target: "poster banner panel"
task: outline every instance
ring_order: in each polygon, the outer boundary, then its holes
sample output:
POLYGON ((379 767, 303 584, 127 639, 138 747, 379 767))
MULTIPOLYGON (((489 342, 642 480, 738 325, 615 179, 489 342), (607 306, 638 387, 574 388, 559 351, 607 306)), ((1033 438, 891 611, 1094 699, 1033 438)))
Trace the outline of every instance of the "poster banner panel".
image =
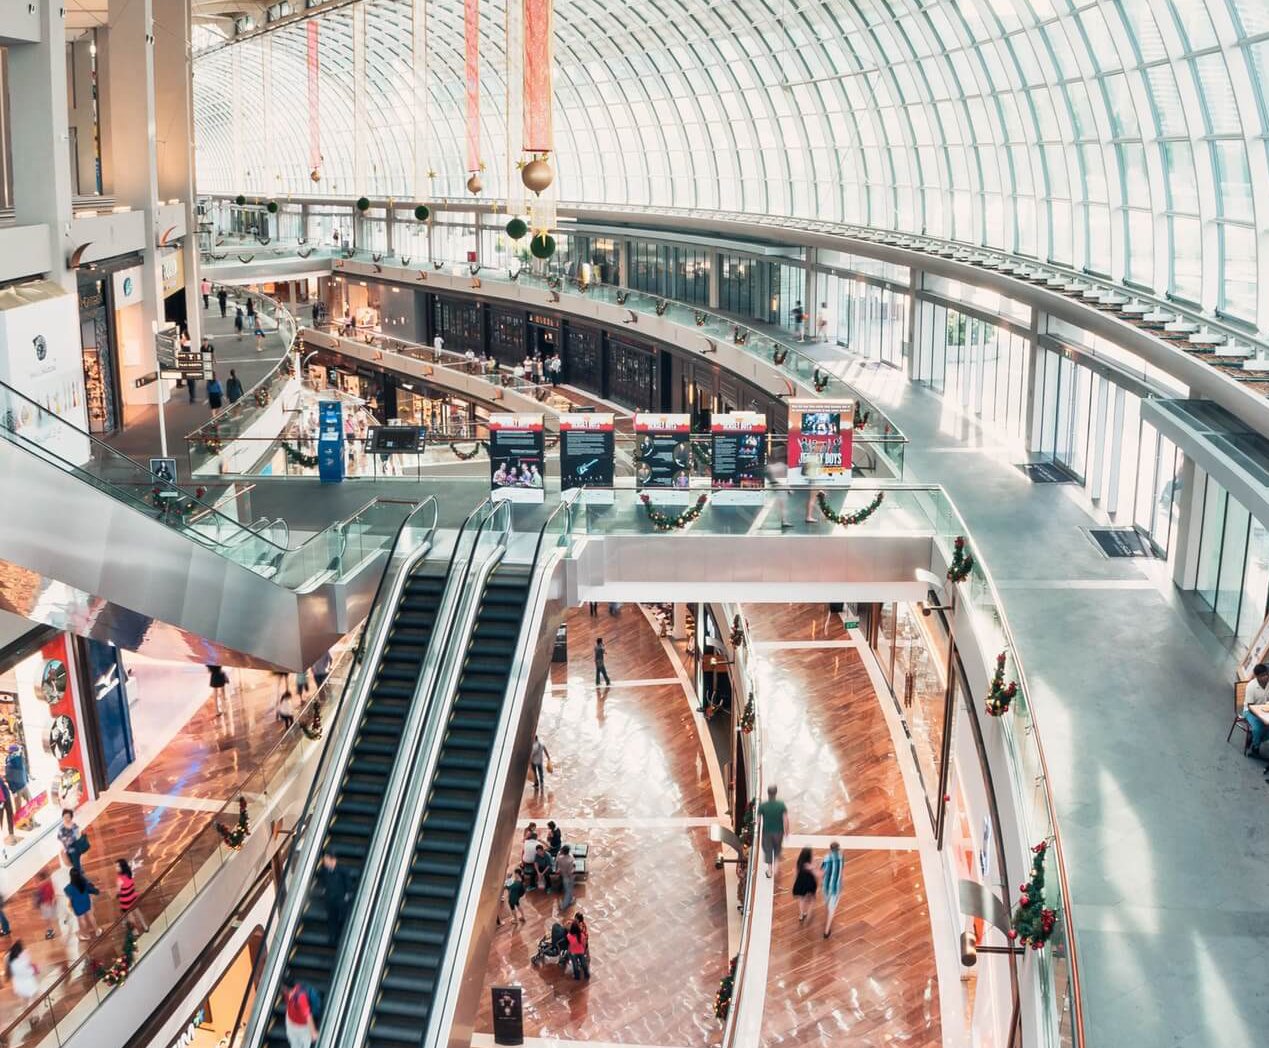
POLYGON ((853 444, 854 401, 849 399, 835 400, 811 400, 790 400, 789 405, 788 457, 788 483, 792 486, 832 487, 850 485, 853 444))
POLYGON ((690 424, 691 418, 689 414, 637 413, 634 420, 636 438, 635 455, 636 488, 659 489, 658 499, 665 502, 690 501, 689 492, 692 454, 690 424), (677 498, 665 497, 670 493, 677 493, 677 498))
POLYGON ((318 462, 319 478, 323 483, 343 481, 345 474, 344 432, 342 402, 338 400, 323 400, 318 403, 318 462))
POLYGON ((543 418, 542 414, 491 414, 488 423, 492 498, 521 502, 544 502, 544 441, 543 418))
POLYGON ((501 1046, 516 1046, 524 1044, 522 986, 496 986, 491 988, 492 1016, 494 1032, 494 1044, 501 1046))
POLYGON ((564 413, 560 414, 560 462, 562 491, 583 489, 583 500, 589 503, 612 503, 615 467, 614 414, 602 412, 564 413))
POLYGON ((711 482, 714 491, 720 495, 715 501, 724 504, 761 504, 764 497, 767 428, 765 415, 757 412, 733 412, 714 414, 711 420, 712 452, 711 482))

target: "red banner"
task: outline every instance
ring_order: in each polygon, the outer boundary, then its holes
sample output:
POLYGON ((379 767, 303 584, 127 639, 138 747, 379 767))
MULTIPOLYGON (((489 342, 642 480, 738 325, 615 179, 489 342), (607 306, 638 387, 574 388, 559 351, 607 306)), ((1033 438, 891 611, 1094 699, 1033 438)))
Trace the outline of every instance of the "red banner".
POLYGON ((81 725, 76 711, 71 678, 72 666, 67 635, 61 634, 40 648, 40 655, 45 660, 41 678, 48 691, 45 697, 53 723, 53 737, 49 740, 52 751, 58 761, 64 788, 73 793, 77 785, 81 799, 86 800, 89 795, 81 736, 81 725), (63 668, 62 674, 54 672, 53 663, 60 663, 63 668))
POLYGON ((319 20, 314 18, 307 21, 307 91, 310 171, 319 171, 321 164, 319 93, 320 72, 319 51, 319 20))
POLYGON ((467 171, 472 172, 478 171, 481 165, 479 143, 480 129, 479 13, 478 0, 465 0, 466 93, 467 135, 467 171))
POLYGON ((552 102, 553 32, 553 0, 523 0, 524 24, 523 129, 523 148, 527 153, 548 152, 553 149, 552 102))

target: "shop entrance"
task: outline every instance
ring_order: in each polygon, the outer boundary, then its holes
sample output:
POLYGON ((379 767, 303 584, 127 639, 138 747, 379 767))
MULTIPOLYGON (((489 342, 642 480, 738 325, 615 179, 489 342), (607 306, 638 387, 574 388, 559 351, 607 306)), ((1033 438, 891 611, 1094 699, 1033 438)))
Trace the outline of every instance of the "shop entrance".
POLYGON ((89 432, 104 435, 113 434, 122 427, 121 396, 117 355, 108 297, 109 278, 96 276, 87 280, 81 272, 78 288, 81 347, 85 384, 86 404, 89 432))

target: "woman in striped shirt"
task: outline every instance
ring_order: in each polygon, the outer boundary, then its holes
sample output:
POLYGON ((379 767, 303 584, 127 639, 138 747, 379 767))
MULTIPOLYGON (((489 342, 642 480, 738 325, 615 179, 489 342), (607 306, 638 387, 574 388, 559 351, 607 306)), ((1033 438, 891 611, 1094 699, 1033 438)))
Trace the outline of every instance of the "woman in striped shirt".
POLYGON ((138 934, 149 930, 149 926, 137 904, 140 898, 135 883, 133 866, 126 860, 120 858, 116 861, 117 875, 117 899, 121 910, 130 927, 135 919, 138 934))

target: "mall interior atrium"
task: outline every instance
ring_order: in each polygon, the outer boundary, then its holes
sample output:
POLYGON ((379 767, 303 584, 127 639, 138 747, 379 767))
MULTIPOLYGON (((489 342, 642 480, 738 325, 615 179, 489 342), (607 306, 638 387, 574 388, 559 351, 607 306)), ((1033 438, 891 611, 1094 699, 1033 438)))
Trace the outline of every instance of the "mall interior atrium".
POLYGON ((1261 1048, 1269 1026, 1269 924, 1255 899, 1269 867, 1269 834, 1239 818, 1269 798, 1269 306, 1269 0, 24 0, 0 6, 0 1046, 19 1048, 1261 1048))

